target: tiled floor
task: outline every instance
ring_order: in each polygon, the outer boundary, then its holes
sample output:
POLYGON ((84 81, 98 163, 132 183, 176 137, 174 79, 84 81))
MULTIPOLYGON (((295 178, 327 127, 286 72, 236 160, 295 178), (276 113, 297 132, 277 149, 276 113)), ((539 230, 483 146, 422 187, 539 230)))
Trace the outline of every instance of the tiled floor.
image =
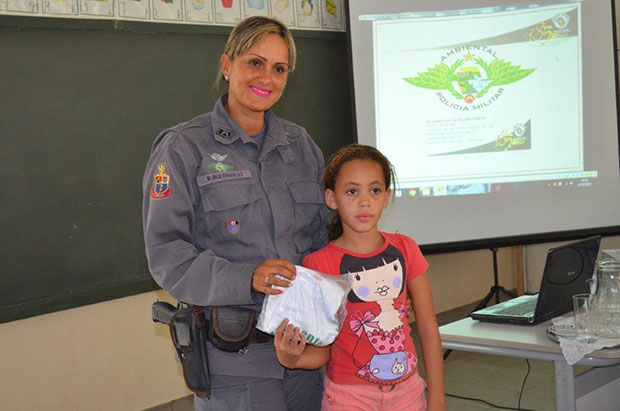
MULTIPOLYGON (((453 351, 445 361, 445 383, 446 393, 463 397, 476 398, 486 401, 491 404, 447 396, 447 411, 498 410, 507 408, 497 408, 492 405, 517 409, 520 391, 527 371, 527 365, 524 359, 478 354, 459 351, 453 351)), ((521 401, 521 408, 538 411, 555 410, 554 366, 549 362, 529 360, 531 369, 526 381, 521 401)), ((193 397, 186 397, 150 409, 150 411, 193 411, 193 397)), ((456 309, 437 316, 440 326, 466 317, 474 305, 456 309)), ((414 332, 414 338, 418 354, 422 352, 414 332)), ((576 374, 585 371, 586 367, 576 367, 576 374)), ((425 375, 422 368, 420 374, 425 375)))

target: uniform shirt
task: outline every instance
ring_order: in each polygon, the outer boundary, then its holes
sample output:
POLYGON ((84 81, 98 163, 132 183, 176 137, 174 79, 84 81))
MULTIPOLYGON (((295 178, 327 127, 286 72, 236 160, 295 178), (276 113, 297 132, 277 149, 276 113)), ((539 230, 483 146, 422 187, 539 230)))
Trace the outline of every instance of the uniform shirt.
POLYGON ((417 359, 405 308, 406 292, 406 282, 424 273, 429 266, 416 243, 406 235, 382 233, 386 243, 378 250, 369 254, 357 254, 339 247, 331 243, 326 247, 305 257, 303 266, 333 275, 350 274, 352 287, 346 304, 347 316, 339 335, 331 348, 331 357, 328 365, 327 374, 330 380, 337 384, 372 385, 393 385, 403 381, 413 375, 417 370, 417 359))
POLYGON ((297 265, 308 252, 318 249, 327 243, 326 225, 330 215, 324 204, 320 182, 324 166, 323 156, 306 131, 293 123, 277 118, 270 110, 265 113, 265 137, 260 150, 255 142, 225 110, 227 96, 223 95, 216 104, 213 111, 163 131, 155 140, 143 181, 143 218, 146 253, 150 272, 157 283, 179 301, 202 306, 241 305, 260 311, 264 295, 251 292, 251 278, 255 267, 269 258, 285 258, 297 265))

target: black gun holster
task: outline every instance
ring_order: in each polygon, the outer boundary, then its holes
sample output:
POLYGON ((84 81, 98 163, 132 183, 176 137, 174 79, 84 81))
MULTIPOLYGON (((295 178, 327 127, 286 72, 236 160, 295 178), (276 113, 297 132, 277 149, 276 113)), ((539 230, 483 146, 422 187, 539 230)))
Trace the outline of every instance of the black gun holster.
POLYGON ((208 337, 208 322, 205 317, 204 308, 196 306, 182 307, 176 308, 169 303, 157 301, 152 306, 153 321, 160 322, 169 325, 171 337, 183 369, 183 373, 186 385, 195 394, 209 398, 210 394, 210 376, 206 342, 208 337))

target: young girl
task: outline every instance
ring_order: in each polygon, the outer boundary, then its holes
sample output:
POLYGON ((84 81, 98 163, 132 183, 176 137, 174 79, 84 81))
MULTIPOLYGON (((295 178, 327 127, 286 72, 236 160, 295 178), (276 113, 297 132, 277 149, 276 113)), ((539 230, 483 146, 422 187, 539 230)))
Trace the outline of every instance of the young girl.
POLYGON ((390 162, 374 147, 353 144, 342 149, 330 158, 324 173, 325 198, 328 207, 336 212, 330 227, 330 243, 324 248, 305 257, 303 266, 332 275, 347 274, 351 276, 352 288, 347 301, 347 317, 337 340, 329 347, 308 346, 299 329, 285 320, 276 331, 275 344, 279 361, 288 368, 314 369, 328 363, 322 406, 323 410, 359 409, 377 410, 426 409, 425 384, 418 372, 419 365, 407 320, 406 297, 407 291, 412 298, 417 328, 420 337, 429 390, 428 410, 445 410, 442 352, 429 283, 425 272, 428 266, 416 243, 407 236, 378 231, 377 225, 383 210, 389 203, 393 173, 390 162))

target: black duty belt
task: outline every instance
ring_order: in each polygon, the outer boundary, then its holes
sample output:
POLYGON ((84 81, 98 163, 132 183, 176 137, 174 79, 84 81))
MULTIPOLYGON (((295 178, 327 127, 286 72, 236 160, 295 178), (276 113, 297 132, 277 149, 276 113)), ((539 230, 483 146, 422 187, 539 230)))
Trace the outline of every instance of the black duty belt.
POLYGON ((254 327, 251 333, 250 334, 250 343, 260 343, 273 342, 274 338, 275 337, 270 334, 268 334, 254 327))

